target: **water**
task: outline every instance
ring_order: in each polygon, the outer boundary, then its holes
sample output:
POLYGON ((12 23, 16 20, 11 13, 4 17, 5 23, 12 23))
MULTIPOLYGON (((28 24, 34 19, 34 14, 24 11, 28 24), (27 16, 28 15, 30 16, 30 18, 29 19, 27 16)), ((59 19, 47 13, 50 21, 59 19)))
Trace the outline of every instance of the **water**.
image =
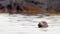
POLYGON ((60 32, 60 15, 49 16, 45 16, 42 18, 37 18, 40 16, 26 16, 18 14, 16 15, 17 14, 12 15, 6 14, 0 14, 0 34, 58 34, 56 33, 60 34, 59 30, 60 32), (48 23, 49 27, 47 28, 38 28, 37 24, 41 21, 46 21, 48 23))

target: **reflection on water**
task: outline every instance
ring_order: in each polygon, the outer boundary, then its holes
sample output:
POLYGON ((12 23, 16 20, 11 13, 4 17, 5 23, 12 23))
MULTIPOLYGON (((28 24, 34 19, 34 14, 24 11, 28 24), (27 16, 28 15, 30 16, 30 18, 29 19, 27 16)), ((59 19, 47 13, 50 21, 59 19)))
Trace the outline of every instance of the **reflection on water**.
POLYGON ((5 14, 0 14, 0 31, 1 33, 0 34, 2 33, 3 34, 8 34, 6 33, 11 34, 21 34, 19 33, 26 34, 53 34, 60 33, 59 30, 60 32, 60 16, 59 15, 53 16, 43 16, 43 18, 37 18, 40 16, 26 16, 18 14, 17 15, 15 14, 11 15, 5 14), (48 28, 38 28, 37 25, 40 21, 47 21, 48 25, 48 28))
MULTIPOLYGON (((42 18, 37 18, 40 16, 27 16, 16 14, 18 15, 14 14, 16 15, 10 15, 9 18, 9 22, 12 23, 20 23, 17 25, 24 26, 23 28, 27 26, 27 28, 30 26, 36 28, 38 28, 37 25, 40 21, 47 21, 49 26, 49 27, 60 26, 60 24, 57 23, 60 23, 59 19, 60 21, 59 17, 60 19, 60 16, 47 16, 49 17, 45 16, 42 18)), ((40 31, 42 30, 43 31, 48 31, 48 29, 46 28, 41 28, 40 31)))

